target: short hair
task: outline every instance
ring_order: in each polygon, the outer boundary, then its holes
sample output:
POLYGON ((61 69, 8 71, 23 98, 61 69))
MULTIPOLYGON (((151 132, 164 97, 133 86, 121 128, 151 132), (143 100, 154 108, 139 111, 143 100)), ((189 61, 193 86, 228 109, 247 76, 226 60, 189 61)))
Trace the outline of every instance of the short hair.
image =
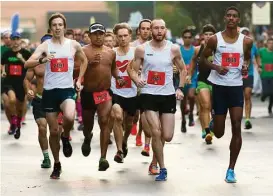
POLYGON ((205 24, 207 25, 203 26, 202 33, 204 34, 206 32, 213 32, 215 35, 216 31, 215 27, 211 24, 205 24))
POLYGON ((52 21, 53 20, 57 18, 61 18, 63 21, 65 29, 66 27, 66 19, 64 15, 60 13, 57 12, 57 13, 52 14, 50 18, 49 19, 48 23, 49 27, 49 29, 51 29, 51 25, 52 21))
POLYGON ((67 29, 65 33, 65 36, 69 35, 73 35, 74 38, 74 33, 73 29, 67 29))
POLYGON ((161 18, 156 18, 152 20, 151 23, 151 28, 152 28, 154 21, 158 20, 162 20, 165 24, 166 27, 166 22, 161 18))
POLYGON ((119 30, 122 29, 127 29, 130 35, 131 33, 132 35, 132 28, 126 23, 119 23, 115 25, 113 29, 114 34, 117 35, 119 30))
POLYGON ((85 30, 82 34, 83 37, 86 33, 87 34, 89 35, 91 33, 87 30, 85 30))
POLYGON ((135 30, 135 34, 138 35, 139 33, 139 28, 138 26, 135 30))
POLYGON ((108 31, 107 31, 105 35, 105 37, 110 37, 114 38, 114 34, 112 32, 108 31))
MULTIPOLYGON (((149 19, 144 19, 140 21, 139 24, 138 28, 136 29, 140 29, 141 28, 141 24, 145 22, 147 22, 151 24, 153 22, 149 19)), ((137 32, 137 31, 136 30, 136 32, 137 32)))
POLYGON ((189 29, 184 29, 182 32, 182 38, 186 33, 190 33, 193 37, 193 34, 191 30, 189 29))
POLYGON ((227 8, 225 12, 225 16, 226 15, 228 11, 233 10, 237 12, 240 19, 240 12, 238 8, 234 6, 231 6, 227 8))

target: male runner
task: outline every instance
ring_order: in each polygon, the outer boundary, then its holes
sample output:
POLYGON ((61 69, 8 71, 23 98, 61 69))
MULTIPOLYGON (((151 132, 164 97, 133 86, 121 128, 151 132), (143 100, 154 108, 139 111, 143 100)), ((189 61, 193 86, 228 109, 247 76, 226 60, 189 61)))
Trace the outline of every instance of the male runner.
POLYGON ((263 88, 261 100, 264 101, 269 95, 269 100, 268 111, 269 115, 272 115, 273 97, 273 38, 269 38, 267 41, 267 47, 263 48, 262 47, 259 51, 261 59, 262 64, 260 68, 261 68, 261 72, 262 86, 263 88))
MULTIPOLYGON (((194 126, 194 120, 193 113, 195 101, 195 90, 197 86, 197 71, 195 68, 193 78, 188 78, 190 84, 186 84, 184 92, 186 98, 182 100, 180 106, 182 116, 181 127, 181 132, 185 133, 186 131, 187 133, 186 124, 186 117, 185 119, 187 104, 189 100, 190 109, 189 114, 189 126, 194 126)), ((189 76, 190 63, 194 54, 194 47, 192 44, 192 35, 193 37, 191 30, 187 29, 185 29, 182 33, 182 40, 183 38, 184 45, 180 47, 181 53, 184 61, 186 65, 186 75, 189 76)))
POLYGON ((251 55, 251 48, 253 43, 252 39, 238 32, 237 28, 240 21, 240 13, 237 8, 232 6, 226 9, 224 20, 226 24, 226 29, 223 31, 218 33, 210 38, 201 56, 201 64, 212 69, 208 79, 213 85, 213 90, 212 95, 214 115, 214 129, 213 127, 214 134, 217 138, 221 138, 224 134, 225 130, 225 122, 228 109, 229 111, 231 120, 232 132, 232 137, 230 145, 230 160, 225 180, 229 183, 235 183, 236 181, 234 170, 235 164, 241 148, 242 143, 241 130, 241 122, 243 114, 243 106, 244 102, 242 74, 247 74, 247 67, 248 67, 251 55), (214 54, 214 59, 212 63, 207 59, 214 54))
POLYGON ((3 75, 4 79, 1 91, 2 96, 4 101, 4 108, 9 110, 11 117, 11 126, 9 132, 10 135, 14 135, 14 139, 19 139, 21 133, 20 128, 21 130, 21 121, 23 116, 24 104, 26 104, 25 99, 25 93, 23 85, 23 82, 27 71, 24 67, 24 63, 28 60, 31 54, 28 50, 21 48, 21 33, 15 32, 10 35, 11 41, 11 50, 6 51, 1 58, 1 62, 2 66, 5 66, 5 71, 3 75))
MULTIPOLYGON (((138 39, 131 43, 131 46, 136 47, 147 42, 151 35, 151 20, 147 19, 142 19, 144 20, 140 21, 138 29, 139 33, 138 39)), ((136 140, 136 146, 142 146, 142 139, 141 134, 142 136, 142 132, 143 128, 144 130, 149 128, 146 122, 145 116, 142 112, 142 114, 140 114, 140 111, 138 110, 135 116, 133 124, 132 133, 133 134, 134 134, 137 132, 136 140), (139 122, 139 128, 138 133, 136 128, 138 120, 139 120, 139 115, 141 119, 142 118, 139 122)), ((145 132, 144 131, 145 137, 145 143, 144 148, 141 153, 144 156, 149 156, 150 152, 150 138, 146 136, 145 132)))
POLYGON ((115 42, 115 38, 112 32, 106 32, 104 39, 104 45, 112 49, 116 44, 115 42))
MULTIPOLYGON (((28 69, 26 75, 24 82, 25 91, 27 92, 27 96, 29 100, 32 100, 33 112, 34 118, 38 127, 39 135, 38 133, 38 138, 39 142, 44 158, 44 159, 41 165, 41 168, 49 168, 51 167, 51 163, 48 152, 47 126, 46 115, 42 107, 42 97, 44 80, 45 68, 45 64, 41 64, 36 67, 32 69, 28 69), (35 76, 36 78, 36 86, 35 91, 32 87, 31 82, 35 76)), ((41 39, 41 43, 42 43, 47 40, 52 38, 52 35, 48 34, 45 34, 41 39)))
MULTIPOLYGON (((173 63, 177 66, 181 74, 184 68, 184 61, 183 61, 180 53, 179 46, 173 44, 165 39, 167 30, 164 20, 160 19, 156 19, 151 22, 152 40, 136 48, 133 66, 136 74, 132 75, 132 79, 137 85, 137 86, 142 88, 140 97, 143 110, 149 125, 152 137, 152 147, 160 167, 160 174, 156 177, 155 181, 165 181, 167 178, 167 171, 165 167, 163 155, 163 148, 165 141, 170 142, 173 138, 175 118, 174 114, 176 110, 176 99, 183 99, 183 94, 180 88, 175 91, 173 84, 173 63), (137 74, 141 65, 143 65, 142 72, 142 78, 139 78, 137 74)), ((180 84, 181 89, 184 84, 180 84)), ((181 77, 181 81, 183 81, 181 77)))
MULTIPOLYGON (((197 86, 196 90, 198 102, 200 103, 200 111, 199 116, 202 129, 202 138, 205 138, 205 140, 207 144, 211 144, 212 136, 210 132, 209 126, 211 109, 211 98, 212 88, 211 84, 207 79, 210 74, 210 69, 205 66, 199 62, 200 60, 200 56, 204 48, 207 43, 209 38, 216 33, 216 31, 213 25, 209 24, 208 24, 203 27, 202 33, 204 37, 204 45, 199 46, 195 47, 194 56, 193 56, 190 68, 190 78, 193 76, 196 69, 196 67, 198 67, 198 71, 197 86)), ((211 56, 209 60, 211 62, 213 61, 213 57, 211 56)))
MULTIPOLYGON (((105 171, 109 168, 109 164, 106 158, 107 150, 110 136, 108 124, 109 117, 112 106, 112 99, 110 89, 112 76, 116 79, 119 84, 123 83, 123 79, 118 76, 118 70, 116 67, 116 57, 115 53, 112 49, 108 47, 103 45, 104 41, 105 32, 106 32, 105 28, 102 24, 98 23, 92 23, 89 28, 91 44, 84 46, 83 50, 88 60, 88 64, 86 72, 84 78, 83 88, 81 92, 81 103, 83 111, 83 120, 84 128, 83 133, 85 138, 82 147, 82 155, 87 156, 91 153, 91 148, 90 144, 93 135, 94 117, 96 111, 98 115, 98 120, 101 131, 100 135, 101 155, 99 162, 99 171, 105 171)), ((79 76, 78 83, 82 80, 79 76)))
MULTIPOLYGON (((70 131, 73 127, 75 115, 75 103, 74 96, 75 94, 73 82, 74 56, 80 59, 82 64, 80 71, 79 78, 82 78, 86 70, 87 64, 87 60, 83 52, 80 44, 74 40, 71 40, 64 37, 64 33, 66 28, 66 19, 61 13, 54 13, 49 19, 48 23, 49 27, 52 31, 52 38, 39 45, 32 56, 25 64, 25 68, 33 68, 41 64, 45 64, 44 86, 42 102, 43 108, 46 113, 46 118, 50 131, 49 141, 51 149, 55 162, 53 171, 50 177, 57 180, 60 176, 61 170, 61 164, 59 160, 60 141, 58 126, 57 117, 60 110, 63 114, 63 132, 61 135, 64 157, 71 157, 73 150, 69 141, 70 131), (41 56, 45 52, 46 57, 41 56)), ((77 82, 77 88, 80 89, 80 83, 77 82)))
MULTIPOLYGON (((250 121, 252 106, 252 101, 251 99, 253 86, 254 80, 254 69, 255 69, 259 70, 258 65, 260 65, 260 58, 259 53, 257 48, 254 43, 251 49, 251 57, 250 64, 248 70, 248 74, 244 77, 243 78, 244 98, 245 100, 245 129, 251 129, 252 127, 251 121, 250 121), (255 64, 255 68, 254 66, 255 64)), ((250 33, 248 28, 244 27, 242 28, 240 28, 240 32, 245 35, 250 37, 250 33)))
POLYGON ((114 121, 113 125, 114 134, 116 142, 117 148, 117 153, 114 160, 119 163, 123 163, 123 159, 127 156, 128 151, 127 144, 130 134, 133 123, 133 121, 137 108, 137 88, 128 75, 127 71, 127 67, 129 63, 134 57, 135 47, 130 47, 130 43, 132 34, 132 30, 130 26, 126 23, 120 23, 115 25, 113 31, 116 36, 118 43, 119 47, 113 49, 116 53, 116 66, 119 70, 119 74, 126 82, 124 86, 121 88, 114 78, 112 78, 111 87, 112 92, 113 90, 113 104, 111 112, 111 117, 114 121))

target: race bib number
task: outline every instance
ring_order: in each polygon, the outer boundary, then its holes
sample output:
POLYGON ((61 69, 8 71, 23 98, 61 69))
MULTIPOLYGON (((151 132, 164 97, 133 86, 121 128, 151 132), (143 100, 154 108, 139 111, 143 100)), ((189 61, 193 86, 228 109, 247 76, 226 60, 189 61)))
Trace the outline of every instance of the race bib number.
POLYGON ((9 68, 9 75, 16 76, 21 76, 22 74, 22 66, 18 65, 10 65, 9 68))
POLYGON ((112 99, 112 98, 109 93, 109 92, 105 90, 106 91, 98 92, 94 92, 93 94, 93 98, 96 105, 99 104, 100 104, 112 99))
POLYGON ((148 78, 147 82, 148 84, 159 85, 164 85, 165 83, 165 74, 166 73, 162 72, 149 71, 148 74, 148 78))
POLYGON ((238 67, 239 65, 240 58, 240 54, 238 53, 222 53, 222 66, 227 67, 227 66, 232 67, 238 67))
POLYGON ((116 87, 117 89, 126 88, 132 88, 132 81, 129 76, 121 76, 125 82, 126 83, 122 86, 121 87, 116 79, 116 87))
POLYGON ((50 61, 51 72, 67 72, 68 70, 68 59, 66 58, 55 58, 50 61))
POLYGON ((272 72, 273 70, 273 64, 265 64, 265 71, 268 72, 272 72))

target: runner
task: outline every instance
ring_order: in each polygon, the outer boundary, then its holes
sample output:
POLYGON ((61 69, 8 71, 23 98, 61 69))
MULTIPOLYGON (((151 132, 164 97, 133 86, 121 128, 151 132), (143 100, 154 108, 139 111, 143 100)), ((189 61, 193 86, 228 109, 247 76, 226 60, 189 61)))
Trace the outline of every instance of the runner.
POLYGON ((223 31, 218 33, 210 38, 204 50, 201 55, 201 64, 212 69, 208 79, 213 85, 213 91, 212 95, 214 115, 214 134, 217 138, 221 138, 224 134, 225 130, 225 122, 228 109, 229 111, 231 120, 232 132, 232 137, 230 145, 230 160, 225 180, 229 183, 235 183, 236 181, 234 169, 242 144, 241 129, 241 123, 243 112, 243 106, 244 102, 243 93, 243 85, 242 76, 247 74, 247 68, 250 62, 251 52, 251 48, 253 43, 252 39, 239 33, 237 30, 238 25, 240 21, 240 13, 237 8, 232 6, 226 9, 224 20, 227 28, 223 31), (207 59, 214 54, 214 59, 212 63, 207 59))
MULTIPOLYGON (((112 76, 116 79, 118 83, 123 84, 123 79, 118 76, 118 70, 116 67, 116 59, 115 52, 111 49, 103 45, 105 33, 106 32, 105 28, 102 24, 98 23, 92 23, 89 28, 91 44, 83 47, 84 52, 88 60, 88 64, 86 72, 84 78, 83 88, 81 92, 81 103, 83 111, 83 120, 84 128, 83 133, 85 138, 82 147, 82 155, 87 156, 91 153, 91 148, 90 144, 93 136, 94 116, 97 110, 99 126, 101 130, 100 135, 101 157, 99 161, 99 171, 105 171, 109 168, 109 164, 106 158, 107 151, 109 140, 109 127, 108 122, 111 109, 112 105, 112 100, 110 88, 111 84, 111 78, 112 76)), ((81 79, 79 76, 78 83, 81 79)))
POLYGON ((24 113, 24 104, 26 104, 25 99, 25 93, 23 85, 23 82, 27 71, 24 67, 24 63, 28 60, 31 54, 28 50, 21 48, 21 33, 15 32, 10 35, 11 41, 11 50, 6 51, 1 58, 1 64, 5 66, 5 72, 2 73, 2 76, 5 77, 2 85, 3 87, 1 90, 2 98, 4 101, 4 108, 10 112, 11 116, 11 126, 8 132, 10 135, 14 135, 14 139, 19 139, 21 134, 21 121, 24 113))
POLYGON ((63 127, 64 131, 61 135, 64 157, 71 157, 73 150, 69 141, 70 131, 73 127, 75 115, 75 94, 73 82, 74 56, 80 59, 82 64, 80 70, 79 79, 76 85, 79 90, 80 86, 80 80, 83 76, 86 70, 87 64, 87 60, 83 52, 80 44, 74 40, 71 40, 64 37, 64 33, 66 28, 66 18, 60 13, 55 13, 49 18, 48 25, 52 31, 53 37, 38 46, 31 58, 25 63, 25 68, 33 68, 41 64, 45 64, 44 86, 42 103, 44 111, 46 112, 46 119, 48 123, 50 131, 49 141, 51 149, 55 162, 53 171, 50 177, 57 180, 60 176, 61 170, 61 164, 59 160, 60 141, 60 134, 58 130, 58 125, 57 118, 59 111, 63 112, 63 119, 64 117, 63 127), (46 57, 40 56, 45 52, 46 57))
POLYGON ((181 53, 187 69, 185 70, 188 77, 188 84, 186 85, 183 93, 185 94, 185 99, 182 100, 180 106, 182 116, 181 127, 181 132, 185 133, 187 132, 186 125, 186 120, 185 116, 187 112, 187 108, 188 102, 189 101, 190 108, 189 113, 189 126, 194 126, 194 120, 193 113, 195 101, 195 90, 197 86, 197 69, 194 70, 194 74, 192 78, 189 78, 189 74, 190 64, 194 54, 194 47, 192 44, 192 35, 193 37, 191 30, 187 29, 185 29, 182 33, 182 37, 184 44, 184 45, 180 47, 181 53))
MULTIPOLYGON (((51 168, 51 163, 48 152, 47 126, 46 115, 42 107, 42 97, 44 80, 45 68, 45 64, 41 64, 36 67, 32 69, 28 69, 26 75, 24 82, 25 91, 27 92, 27 96, 29 101, 32 101, 33 111, 34 118, 38 127, 39 135, 38 133, 38 138, 39 142, 44 158, 44 159, 41 165, 41 168, 51 168), (35 91, 32 87, 31 82, 35 76, 36 80, 36 86, 35 91)), ((42 43, 47 40, 52 38, 52 35, 46 34, 41 39, 41 43, 42 43)))
MULTIPOLYGON (((250 129, 252 128, 252 124, 250 120, 252 107, 252 101, 251 99, 253 86, 254 80, 254 69, 259 69, 260 62, 260 58, 259 53, 257 48, 254 43, 251 49, 251 59, 248 71, 248 74, 244 77, 243 78, 244 98, 245 100, 245 129, 250 129), (255 68, 254 66, 255 64, 255 68)), ((245 35, 248 36, 250 36, 250 32, 248 28, 244 27, 242 28, 240 28, 240 32, 245 35)))
MULTIPOLYGON (((200 56, 209 38, 216 33, 216 31, 213 25, 209 24, 208 24, 203 27, 202 33, 204 37, 204 42, 201 46, 197 46, 195 49, 190 68, 190 77, 189 75, 190 81, 195 72, 197 66, 198 68, 198 76, 197 81, 198 81, 196 90, 198 102, 200 103, 200 111, 199 116, 202 129, 202 137, 204 140, 204 137, 207 144, 211 144, 212 136, 211 131, 209 127, 210 119, 211 107, 212 109, 211 102, 211 96, 212 88, 211 84, 207 79, 210 74, 210 69, 209 69, 199 62, 200 60, 200 56)), ((213 57, 211 56, 209 60, 211 62, 213 61, 213 57)))
POLYGON ((267 41, 267 47, 265 48, 261 48, 259 52, 260 54, 262 64, 260 68, 261 68, 261 72, 262 86, 263 88, 261 100, 264 101, 265 101, 266 98, 269 97, 269 101, 268 110, 269 115, 272 115, 273 97, 273 38, 269 38, 267 41))
MULTIPOLYGON (((132 133, 134 135, 137 133, 137 134, 136 139, 136 146, 142 146, 142 139, 141 134, 142 136, 142 130, 149 129, 149 127, 145 118, 145 114, 144 116, 143 112, 140 116, 140 110, 139 109, 136 113, 133 124, 132 133), (139 128, 138 133, 137 130, 137 123, 139 119, 139 115, 140 117, 139 126, 139 128)), ((138 37, 138 39, 131 43, 131 46, 136 47, 147 42, 149 39, 151 35, 151 20, 147 19, 143 19, 139 24, 138 31, 136 32, 139 32, 138 37)), ((151 138, 146 135, 144 130, 145 137, 145 141, 144 148, 141 153, 144 156, 149 156, 150 154, 150 140, 151 138)), ((152 162, 155 163, 156 163, 156 161, 152 162)), ((142 69, 140 66, 140 70, 142 69)), ((151 169, 153 168, 151 167, 150 167, 151 169)))
MULTIPOLYGON (((145 43, 146 44, 141 45, 136 48, 133 66, 135 73, 132 77, 133 81, 137 84, 137 86, 142 88, 140 97, 143 110, 149 125, 152 137, 152 147, 160 166, 160 174, 156 177, 155 181, 163 181, 167 180, 167 171, 164 163, 163 154, 163 148, 165 141, 170 142, 172 139, 174 131, 174 114, 176 111, 176 99, 182 99, 183 97, 182 88, 183 84, 180 84, 181 89, 179 88, 175 91, 173 84, 173 63, 179 68, 181 74, 184 68, 184 63, 181 56, 180 51, 178 46, 173 44, 169 41, 165 40, 167 29, 164 20, 160 19, 156 19, 151 22, 152 36, 153 40, 145 43), (143 65, 142 72, 142 79, 139 78, 137 73, 141 65, 143 65)), ((183 81, 181 77, 181 81, 183 81)))
POLYGON ((112 92, 113 90, 113 104, 111 112, 111 118, 114 120, 113 127, 117 148, 117 153, 115 156, 114 160, 119 163, 123 163, 123 158, 127 157, 128 150, 127 143, 132 129, 133 121, 137 108, 137 88, 128 75, 127 71, 127 67, 129 63, 134 57, 135 47, 130 47, 130 43, 132 34, 132 30, 130 26, 126 23, 120 23, 115 25, 113 31, 116 37, 119 47, 113 49, 116 53, 116 66, 119 70, 119 74, 127 83, 121 88, 114 78, 112 78, 111 87, 112 92))
POLYGON ((115 38, 112 32, 106 32, 104 39, 104 45, 112 49, 116 44, 115 38))

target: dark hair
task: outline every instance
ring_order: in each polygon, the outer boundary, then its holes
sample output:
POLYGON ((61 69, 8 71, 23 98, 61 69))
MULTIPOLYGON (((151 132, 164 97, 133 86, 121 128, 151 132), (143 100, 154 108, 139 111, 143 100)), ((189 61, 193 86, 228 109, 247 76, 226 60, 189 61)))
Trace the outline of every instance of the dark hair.
POLYGON ((138 26, 135 30, 135 34, 138 35, 139 31, 139 27, 138 26))
POLYGON ((183 38, 186 33, 190 33, 192 37, 193 35, 193 34, 191 30, 189 29, 184 29, 182 32, 182 36, 183 38))
POLYGON ((139 30, 141 28, 141 24, 144 22, 147 22, 151 24, 153 22, 149 19, 144 19, 140 21, 138 28, 139 30))
POLYGON ((120 24, 116 24, 113 29, 114 34, 117 35, 119 30, 122 29, 127 29, 130 35, 131 33, 132 35, 132 28, 126 23, 118 23, 120 24))
POLYGON ((87 30, 85 30, 82 35, 83 38, 86 33, 89 37, 90 32, 87 30))
POLYGON ((64 28, 66 28, 66 19, 64 15, 60 13, 54 13, 54 15, 53 13, 49 19, 48 23, 49 27, 49 29, 51 29, 51 25, 52 21, 53 20, 57 18, 61 18, 62 19, 64 24, 64 28))
POLYGON ((73 29, 67 29, 65 33, 65 36, 73 35, 74 38, 74 33, 73 29))
POLYGON ((238 8, 234 6, 231 6, 227 8, 225 12, 225 16, 226 15, 228 11, 233 10, 237 12, 240 19, 240 12, 238 8))
POLYGON ((206 32, 213 32, 215 35, 216 31, 215 27, 211 24, 205 24, 207 25, 203 26, 202 33, 204 34, 206 32))
POLYGON ((47 34, 51 34, 52 32, 50 28, 48 28, 47 33, 47 34))
POLYGON ((268 38, 267 42, 272 41, 273 41, 273 38, 271 37, 269 38, 268 38))

